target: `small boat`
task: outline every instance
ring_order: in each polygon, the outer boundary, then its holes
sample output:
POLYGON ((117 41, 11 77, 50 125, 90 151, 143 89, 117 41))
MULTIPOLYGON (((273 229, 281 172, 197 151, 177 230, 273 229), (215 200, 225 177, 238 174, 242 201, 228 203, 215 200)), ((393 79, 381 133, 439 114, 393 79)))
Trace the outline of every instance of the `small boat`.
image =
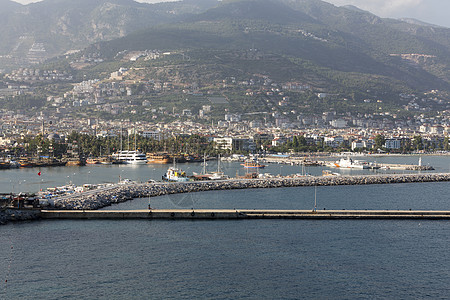
POLYGON ((261 168, 265 168, 265 165, 261 164, 259 164, 256 160, 252 161, 246 160, 248 161, 246 161, 242 164, 241 165, 245 168, 255 168, 259 169, 261 168))
POLYGON ((4 161, 0 161, 0 169, 9 169, 11 166, 10 162, 4 161))
POLYGON ((162 177, 163 182, 164 181, 177 182, 185 182, 189 181, 189 178, 187 177, 185 172, 175 167, 169 167, 169 168, 166 172, 162 177))
POLYGON ((86 160, 86 164, 98 164, 100 163, 99 159, 91 158, 87 158, 86 160))
POLYGON ((21 168, 34 167, 36 164, 32 161, 28 159, 24 158, 26 159, 19 159, 18 162, 19 163, 21 168))
POLYGON ((110 156, 103 156, 98 159, 98 163, 101 164, 106 165, 110 165, 114 163, 115 163, 116 160, 114 159, 110 156))
POLYGON ((336 173, 329 170, 323 170, 322 172, 322 176, 338 176, 342 175, 340 173, 336 173))

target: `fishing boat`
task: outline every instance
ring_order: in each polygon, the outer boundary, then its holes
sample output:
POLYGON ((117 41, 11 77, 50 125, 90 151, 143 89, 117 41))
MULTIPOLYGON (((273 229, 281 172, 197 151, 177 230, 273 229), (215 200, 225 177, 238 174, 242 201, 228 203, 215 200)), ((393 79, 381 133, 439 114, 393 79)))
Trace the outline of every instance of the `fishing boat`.
POLYGON ((175 167, 169 167, 169 168, 166 172, 162 177, 163 182, 164 181, 177 182, 185 182, 189 181, 189 178, 187 177, 185 172, 175 167))

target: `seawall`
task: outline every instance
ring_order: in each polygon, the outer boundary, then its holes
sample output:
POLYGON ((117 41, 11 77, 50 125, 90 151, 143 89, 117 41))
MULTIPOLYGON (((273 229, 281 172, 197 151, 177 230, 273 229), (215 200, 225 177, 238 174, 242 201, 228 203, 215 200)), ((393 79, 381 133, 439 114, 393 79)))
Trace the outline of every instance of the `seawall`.
POLYGON ((95 190, 87 193, 74 194, 52 200, 51 209, 93 210, 108 206, 114 203, 118 203, 137 198, 152 197, 171 194, 218 190, 246 189, 253 188, 278 188, 283 187, 320 186, 350 185, 383 184, 424 182, 446 182, 450 181, 450 173, 437 173, 429 174, 409 174, 373 175, 351 176, 326 176, 318 177, 308 176, 296 178, 245 179, 237 179, 218 181, 185 182, 175 183, 151 183, 120 185, 116 185, 111 188, 99 190, 95 190))
POLYGON ((69 210, 45 210, 41 211, 41 219, 73 219, 77 220, 90 219, 105 219, 120 220, 137 219, 160 220, 229 220, 252 219, 357 219, 418 219, 441 220, 450 220, 450 211, 409 211, 365 210, 323 210, 319 211, 303 210, 248 210, 214 209, 159 209, 155 210, 113 210, 91 211, 69 210))
POLYGON ((4 210, 0 210, 0 225, 3 225, 11 221, 18 221, 35 220, 40 218, 40 212, 39 210, 27 209, 2 209, 4 210))

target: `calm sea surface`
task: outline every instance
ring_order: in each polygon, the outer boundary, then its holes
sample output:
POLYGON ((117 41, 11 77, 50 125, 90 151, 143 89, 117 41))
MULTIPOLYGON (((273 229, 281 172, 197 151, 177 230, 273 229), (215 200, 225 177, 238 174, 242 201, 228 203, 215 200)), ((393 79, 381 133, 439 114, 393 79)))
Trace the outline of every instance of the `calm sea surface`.
MULTIPOLYGON (((0 299, 312 299, 423 299, 449 299, 450 291, 450 221, 331 220, 154 221, 142 220, 92 221, 45 221, 13 223, 0 227, 0 299)), ((450 210, 450 183, 415 183, 410 184, 327 187, 317 187, 318 209, 399 209, 450 210)), ((104 209, 145 209, 149 203, 156 208, 259 208, 312 209, 314 202, 314 187, 220 191, 165 196, 148 199, 137 199, 104 209)), ((3 190, 25 188, 31 191, 71 181, 76 183, 117 181, 119 176, 142 181, 159 178, 168 166, 143 166, 135 168, 127 166, 90 166, 82 168, 42 168, 40 178, 35 169, 1 171, 0 186, 3 190)), ((423 157, 423 163, 432 165, 440 172, 447 172, 450 162, 449 157, 423 157)), ((276 174, 302 173, 299 167, 271 165, 264 171, 276 174)), ((224 164, 227 173, 235 175, 236 171, 245 172, 236 164, 224 164)), ((401 157, 389 162, 417 163, 418 157, 401 157)), ((180 166, 189 172, 201 170, 201 164, 180 166)), ((320 175, 322 168, 309 168, 308 173, 320 175)))

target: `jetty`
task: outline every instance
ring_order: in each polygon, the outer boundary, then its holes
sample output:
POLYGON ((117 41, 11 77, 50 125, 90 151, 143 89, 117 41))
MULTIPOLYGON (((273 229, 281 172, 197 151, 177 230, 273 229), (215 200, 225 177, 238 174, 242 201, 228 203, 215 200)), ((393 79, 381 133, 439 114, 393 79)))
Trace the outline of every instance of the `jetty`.
POLYGON ((318 211, 312 210, 251 210, 229 209, 149 209, 147 210, 102 210, 98 211, 52 210, 43 210, 39 213, 41 219, 113 219, 123 220, 128 219, 171 220, 227 220, 250 219, 411 219, 450 220, 450 211, 410 211, 400 210, 396 211, 386 210, 322 210, 318 211))
POLYGON ((206 191, 260 188, 279 188, 309 186, 363 185, 374 184, 414 183, 419 182, 446 182, 450 181, 450 173, 428 173, 426 174, 400 174, 378 175, 342 176, 307 176, 291 178, 242 179, 236 179, 212 181, 179 182, 167 183, 142 183, 118 184, 105 188, 91 191, 84 193, 75 193, 62 197, 49 200, 43 208, 70 210, 93 210, 108 206, 115 203, 124 202, 136 198, 142 198, 153 197, 172 194, 187 193, 206 191))

